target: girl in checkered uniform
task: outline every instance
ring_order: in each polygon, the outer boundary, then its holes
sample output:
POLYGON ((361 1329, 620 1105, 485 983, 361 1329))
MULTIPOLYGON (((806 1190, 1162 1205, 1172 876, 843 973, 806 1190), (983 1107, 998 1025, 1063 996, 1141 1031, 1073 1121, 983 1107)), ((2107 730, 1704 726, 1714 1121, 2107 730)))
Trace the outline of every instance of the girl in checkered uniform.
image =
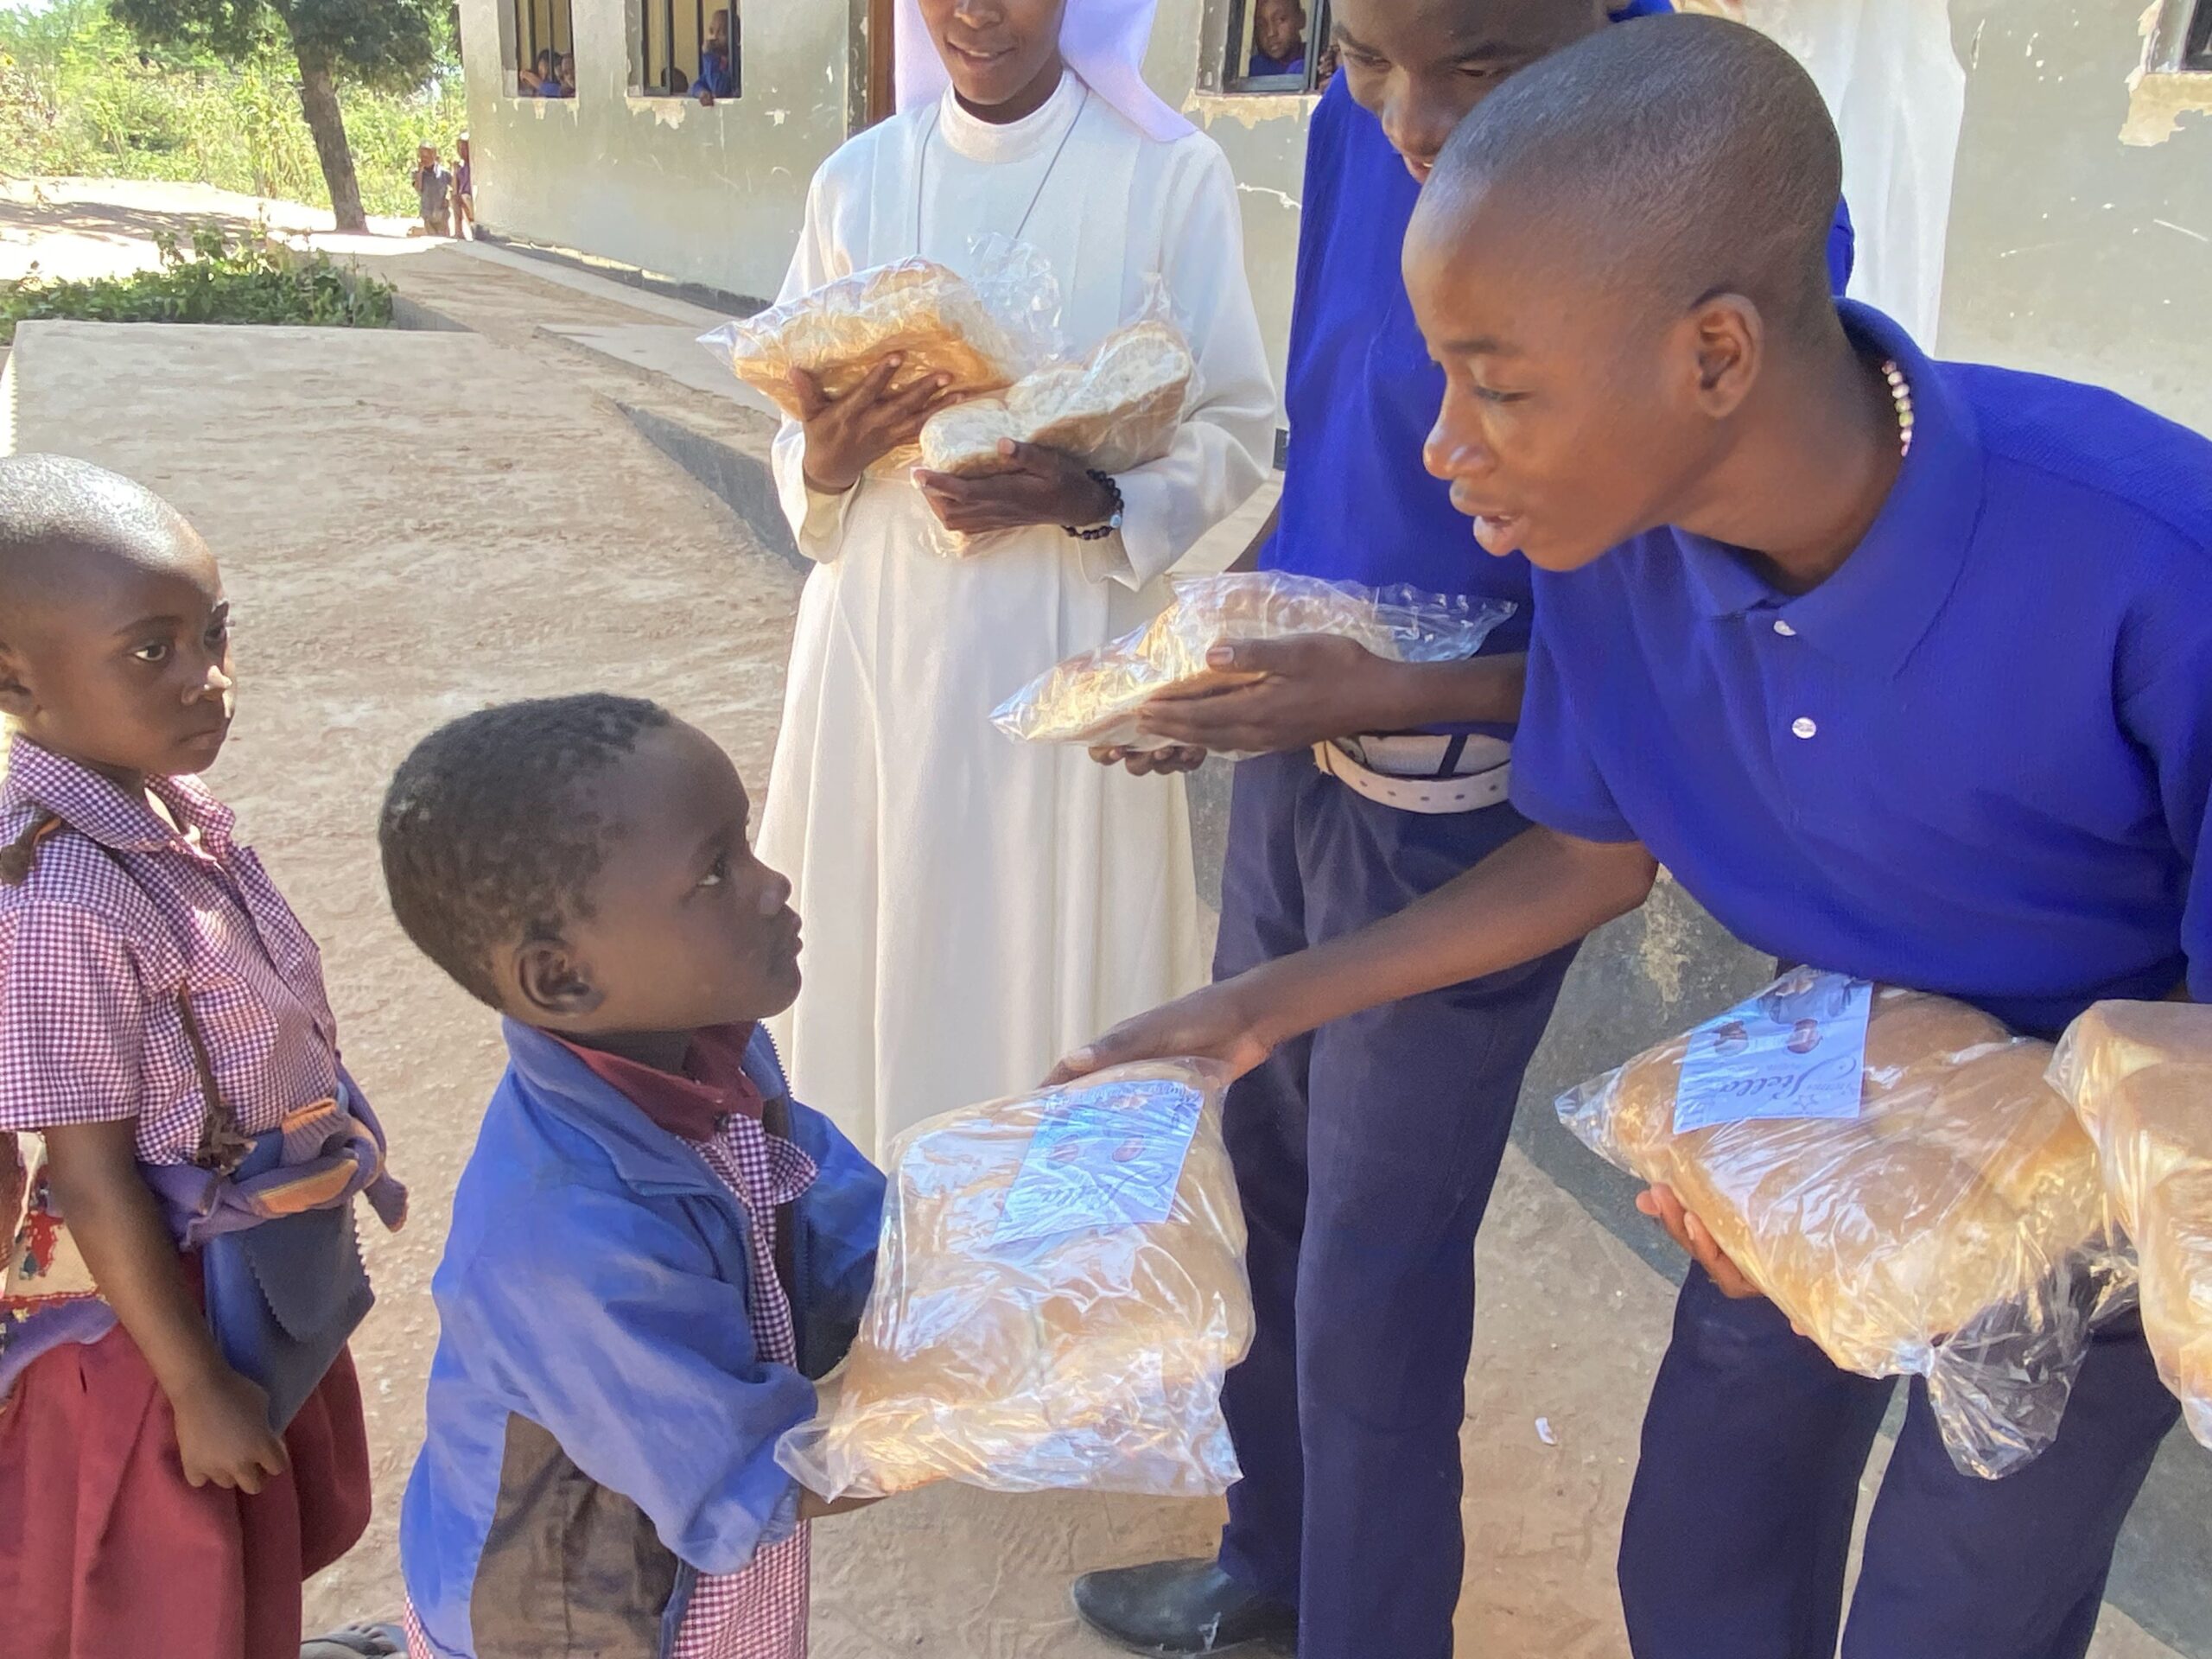
POLYGON ((466 717, 425 740, 394 778, 380 827, 386 884, 404 930, 456 982, 502 1014, 510 1058, 456 1192, 447 1249, 433 1283, 442 1327, 429 1381, 425 1444, 407 1489, 400 1529, 412 1655, 427 1659, 804 1659, 810 1520, 831 1511, 778 1467, 776 1440, 814 1411, 812 1384, 848 1347, 872 1280, 884 1180, 825 1119, 793 1101, 760 1020, 789 1007, 799 987, 799 930, 788 882, 752 855, 747 796, 728 758, 709 740, 648 702, 589 696, 512 705, 466 717))
POLYGON ((361 1192, 397 1226, 404 1196, 383 1172, 381 1131, 342 1070, 316 948, 198 777, 221 752, 234 706, 227 608, 213 556, 175 512, 140 486, 81 462, 36 456, 0 460, 0 704, 13 728, 0 803, 0 1596, 10 1659, 105 1659, 153 1650, 198 1659, 288 1659, 299 1652, 302 1581, 344 1554, 366 1525, 370 1480, 359 1396, 345 1341, 370 1300, 353 1230, 351 1198, 361 1192))

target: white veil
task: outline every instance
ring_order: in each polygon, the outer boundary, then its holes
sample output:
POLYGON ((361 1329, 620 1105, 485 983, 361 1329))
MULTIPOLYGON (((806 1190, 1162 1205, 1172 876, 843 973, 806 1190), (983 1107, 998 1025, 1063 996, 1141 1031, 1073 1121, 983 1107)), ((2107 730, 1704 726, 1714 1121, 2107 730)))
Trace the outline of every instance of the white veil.
MULTIPOLYGON (((1154 140, 1169 143, 1192 131, 1192 124, 1156 94, 1142 78, 1142 64, 1153 25, 1156 0, 1066 0, 1059 45, 1064 60, 1098 97, 1154 140)), ((922 18, 918 0, 898 0, 895 40, 896 105, 900 111, 937 100, 949 84, 949 76, 922 18)))

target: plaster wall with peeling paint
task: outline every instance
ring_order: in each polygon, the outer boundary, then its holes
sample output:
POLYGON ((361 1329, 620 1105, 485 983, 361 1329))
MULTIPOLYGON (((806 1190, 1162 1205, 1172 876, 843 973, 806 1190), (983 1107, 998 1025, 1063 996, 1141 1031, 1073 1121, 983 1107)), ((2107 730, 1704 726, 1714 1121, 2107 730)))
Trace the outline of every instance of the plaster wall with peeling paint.
POLYGON ((1281 385, 1287 348, 1303 176, 1306 124, 1314 99, 1297 95, 1227 94, 1219 90, 1218 61, 1229 29, 1226 0, 1160 0, 1146 67, 1149 82, 1221 145, 1237 179, 1248 271, 1277 385, 1281 385))
POLYGON ((1967 70, 1967 106, 1955 183, 1942 330, 1945 355, 1993 361, 2106 385, 2208 434, 2212 428, 2212 73, 2139 79, 2149 32, 2162 7, 2145 12, 2140 0, 1954 0, 1951 10, 1958 52, 1967 70))
POLYGON ((512 8, 508 0, 459 0, 476 194, 480 221, 494 233, 620 262, 670 277, 741 296, 772 296, 780 283, 800 227, 807 186, 817 164, 846 137, 855 94, 855 55, 864 52, 862 29, 845 0, 743 6, 743 96, 708 108, 688 99, 632 95, 639 0, 571 0, 578 94, 558 101, 512 97, 512 8))

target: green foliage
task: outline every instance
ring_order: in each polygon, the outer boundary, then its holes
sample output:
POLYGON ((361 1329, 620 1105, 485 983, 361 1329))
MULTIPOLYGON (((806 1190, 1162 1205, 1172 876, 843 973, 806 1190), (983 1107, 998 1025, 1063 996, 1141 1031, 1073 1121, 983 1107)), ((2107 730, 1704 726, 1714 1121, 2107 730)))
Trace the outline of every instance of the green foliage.
POLYGON ((432 0, 110 0, 113 16, 140 41, 153 46, 203 50, 225 61, 242 62, 265 48, 272 29, 280 29, 300 53, 326 64, 342 77, 381 91, 404 92, 422 85, 435 67, 448 15, 432 0))
MULTIPOLYGON (((227 62, 201 44, 141 47, 98 0, 60 0, 40 11, 0 11, 0 175, 101 176, 209 183, 225 189, 327 207, 328 193, 300 106, 297 64, 275 17, 262 11, 258 42, 249 54, 227 62)), ((447 25, 438 22, 436 68, 404 93, 354 89, 345 94, 347 133, 368 212, 414 219, 418 209, 411 178, 418 144, 433 142, 449 160, 466 112, 447 25)), ((365 10, 377 10, 389 0, 359 0, 365 10)))
POLYGON ((49 281, 35 271, 19 282, 0 285, 0 339, 11 340, 17 322, 42 319, 129 322, 385 327, 391 321, 393 289, 372 277, 342 270, 321 252, 302 254, 270 238, 264 227, 232 241, 219 226, 208 226, 196 232, 188 251, 173 237, 158 237, 159 268, 124 276, 86 281, 49 281))

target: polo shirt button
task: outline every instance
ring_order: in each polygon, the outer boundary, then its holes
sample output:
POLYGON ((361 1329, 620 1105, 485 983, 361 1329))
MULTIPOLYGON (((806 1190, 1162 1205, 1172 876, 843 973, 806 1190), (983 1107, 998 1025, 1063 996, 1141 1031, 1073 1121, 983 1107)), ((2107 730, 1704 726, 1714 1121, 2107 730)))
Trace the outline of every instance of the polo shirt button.
POLYGON ((1793 734, 1801 740, 1810 740, 1817 734, 1818 728, 1816 724, 1811 718, 1801 716, 1793 721, 1791 728, 1793 734))
POLYGON ((1777 618, 1773 623, 1773 632, 1785 638, 1795 638, 1797 631, 1785 620, 1777 618))

